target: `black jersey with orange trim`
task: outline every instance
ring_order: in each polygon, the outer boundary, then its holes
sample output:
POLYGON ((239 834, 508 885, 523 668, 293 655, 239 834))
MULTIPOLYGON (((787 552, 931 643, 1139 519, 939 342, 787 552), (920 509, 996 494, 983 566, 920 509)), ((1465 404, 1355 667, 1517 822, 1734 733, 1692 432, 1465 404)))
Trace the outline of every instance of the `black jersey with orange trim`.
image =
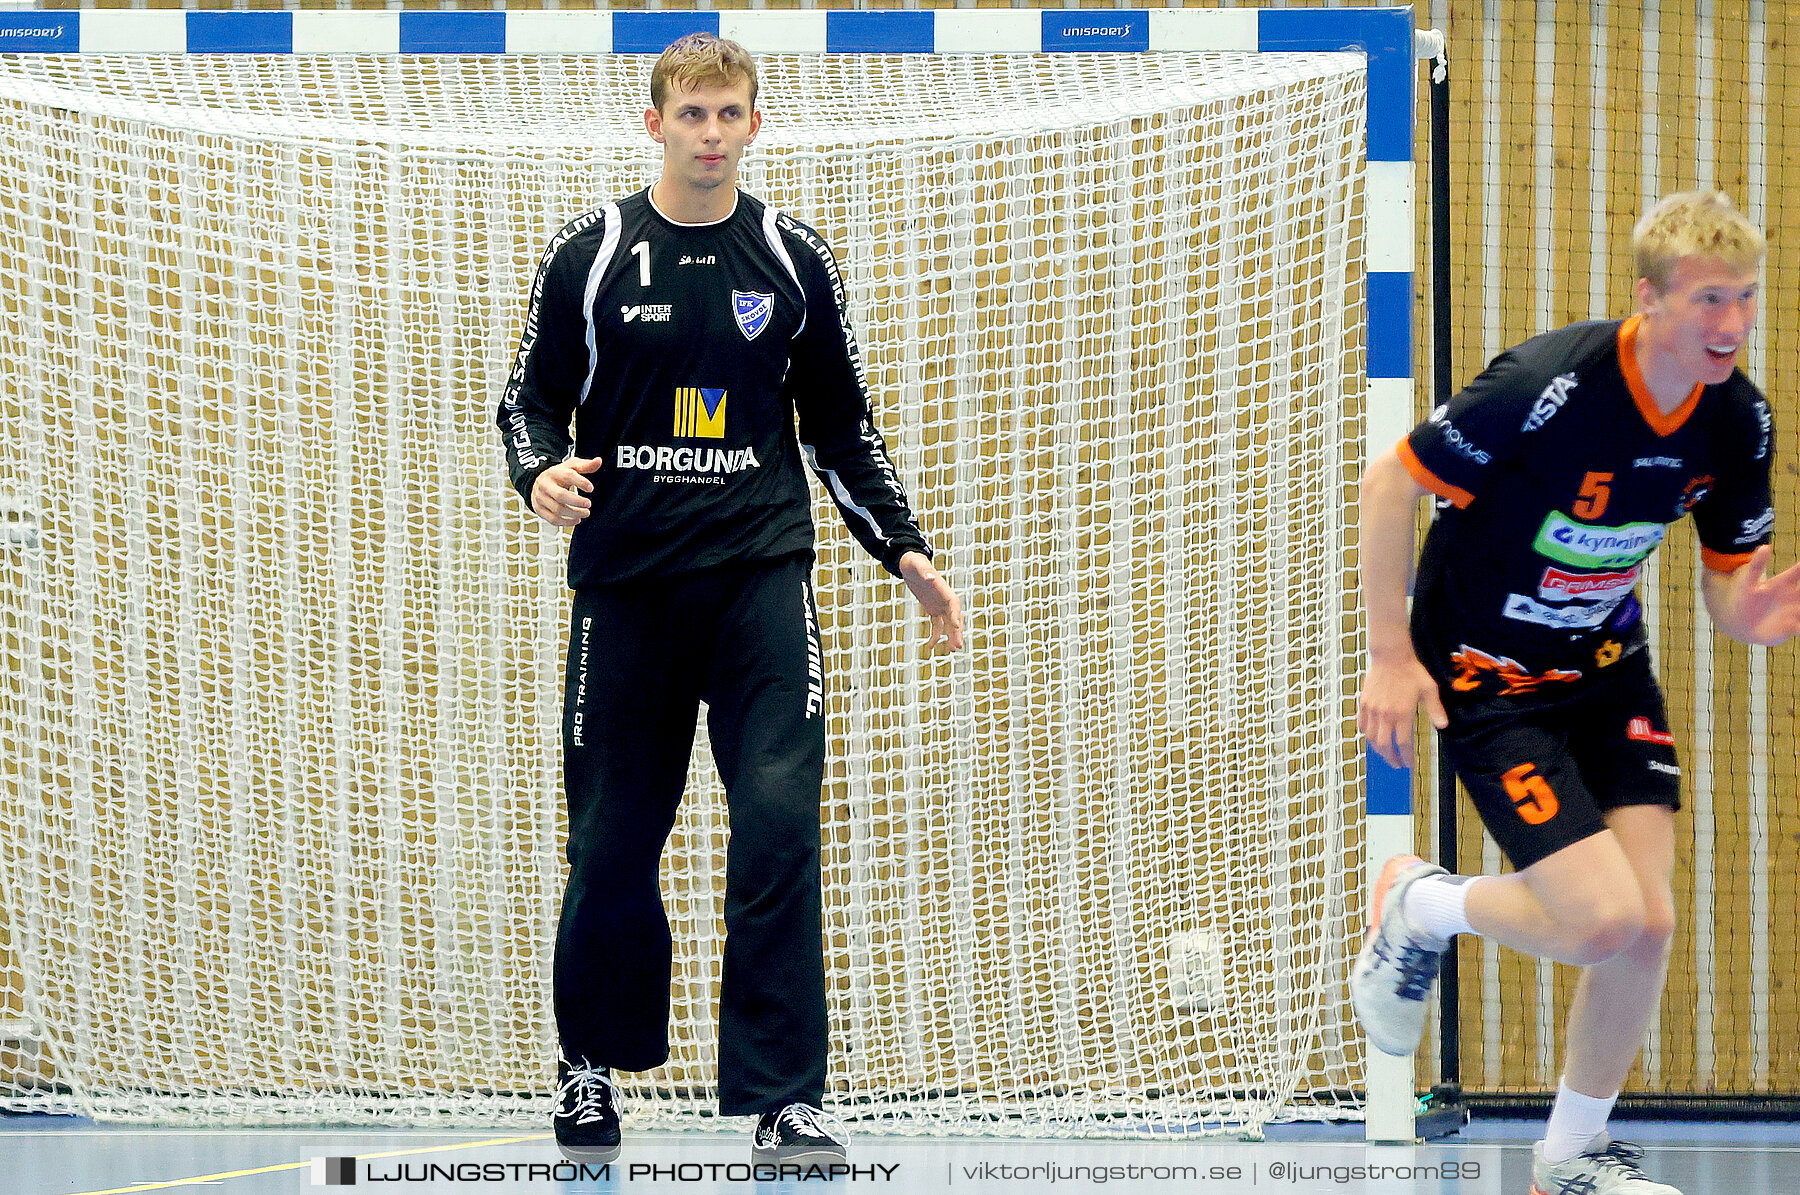
POLYGON ((1672 414, 1664 415, 1649 396, 1632 353, 1640 317, 1580 323, 1532 339, 1496 358, 1480 376, 1401 441, 1397 452, 1416 480, 1440 498, 1420 559, 1411 631, 1420 660, 1454 694, 1501 695, 1528 703, 1552 702, 1644 644, 1638 583, 1643 562, 1664 538, 1667 525, 1692 512, 1708 567, 1734 569, 1771 536, 1772 419, 1766 400, 1739 370, 1719 385, 1699 387, 1672 414))
POLYGON ((892 572, 908 550, 931 555, 872 414, 839 269, 827 244, 810 227, 744 193, 727 219, 702 225, 679 224, 659 213, 646 190, 593 210, 565 226, 547 245, 535 280, 517 358, 497 412, 513 485, 528 504, 535 477, 570 454, 603 461, 592 477, 594 512, 573 530, 567 570, 571 587, 692 571, 728 562, 773 558, 812 549, 814 533, 802 452, 859 541, 892 572))

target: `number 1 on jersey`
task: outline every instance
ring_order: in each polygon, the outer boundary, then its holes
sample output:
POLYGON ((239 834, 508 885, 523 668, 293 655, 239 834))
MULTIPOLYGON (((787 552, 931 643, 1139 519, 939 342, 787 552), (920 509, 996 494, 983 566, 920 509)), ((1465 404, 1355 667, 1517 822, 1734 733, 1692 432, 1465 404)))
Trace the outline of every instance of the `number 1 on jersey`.
POLYGON ((647 241, 639 241, 632 246, 630 252, 639 258, 639 272, 640 286, 647 288, 651 285, 650 266, 650 248, 647 241))

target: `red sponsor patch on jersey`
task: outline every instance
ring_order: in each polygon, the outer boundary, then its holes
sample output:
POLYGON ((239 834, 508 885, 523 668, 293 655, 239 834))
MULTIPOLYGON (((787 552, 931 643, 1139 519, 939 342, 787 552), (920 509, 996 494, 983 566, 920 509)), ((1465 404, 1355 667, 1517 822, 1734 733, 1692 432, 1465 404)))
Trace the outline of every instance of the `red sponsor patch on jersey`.
POLYGON ((1554 567, 1547 567, 1540 581, 1540 596, 1547 599, 1588 597, 1611 594, 1634 587, 1641 568, 1635 567, 1628 570, 1596 573, 1573 573, 1554 567))
POLYGON ((1647 717, 1639 716, 1631 719, 1628 724, 1627 733, 1629 739, 1671 746, 1675 743, 1672 734, 1655 730, 1647 717))

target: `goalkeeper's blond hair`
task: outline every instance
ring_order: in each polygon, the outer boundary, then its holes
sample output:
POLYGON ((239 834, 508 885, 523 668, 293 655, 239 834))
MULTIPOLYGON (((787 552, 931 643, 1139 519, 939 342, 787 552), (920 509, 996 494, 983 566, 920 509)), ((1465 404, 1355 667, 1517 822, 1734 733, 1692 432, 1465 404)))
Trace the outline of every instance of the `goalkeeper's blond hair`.
POLYGON ((1679 260, 1684 257, 1715 258, 1741 274, 1758 269, 1766 253, 1765 235, 1733 206, 1728 196, 1716 190, 1673 193, 1659 201, 1636 223, 1631 241, 1637 274, 1659 292, 1666 291, 1679 260))
POLYGON ((701 87, 730 87, 745 79, 749 82, 751 108, 755 106, 758 89, 757 69, 753 57, 739 43, 711 34, 698 32, 683 36, 665 49, 653 67, 650 83, 651 105, 660 113, 671 89, 690 90, 701 87))

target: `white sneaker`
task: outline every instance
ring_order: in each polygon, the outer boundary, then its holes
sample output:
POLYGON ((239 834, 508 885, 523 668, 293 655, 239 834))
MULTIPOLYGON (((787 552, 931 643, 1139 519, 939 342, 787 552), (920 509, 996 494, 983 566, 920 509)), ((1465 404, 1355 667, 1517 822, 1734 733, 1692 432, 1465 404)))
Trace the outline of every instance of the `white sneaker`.
POLYGON ((1427 1002, 1439 972, 1442 956, 1450 943, 1420 931, 1407 920, 1403 911, 1405 893, 1413 883, 1429 875, 1445 874, 1444 869, 1410 854, 1388 859, 1374 892, 1370 930, 1349 979, 1352 1004, 1368 1039, 1379 1051, 1403 1057, 1416 1052, 1427 1016, 1427 1002))
POLYGON ((1682 1195, 1678 1189, 1649 1179, 1636 1163, 1644 1156, 1643 1148, 1628 1142, 1614 1141, 1604 1130, 1590 1141, 1584 1152, 1568 1160, 1552 1164, 1542 1159, 1542 1141, 1533 1146, 1533 1178, 1532 1195, 1682 1195))

